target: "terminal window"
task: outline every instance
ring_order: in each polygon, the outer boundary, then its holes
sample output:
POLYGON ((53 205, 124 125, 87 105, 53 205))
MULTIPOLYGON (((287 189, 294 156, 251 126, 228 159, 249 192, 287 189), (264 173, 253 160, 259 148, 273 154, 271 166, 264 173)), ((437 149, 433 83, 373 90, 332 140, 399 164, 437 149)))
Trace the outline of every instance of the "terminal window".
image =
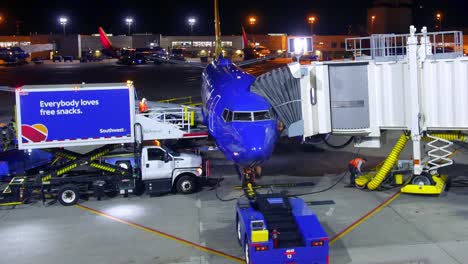
POLYGON ((193 41, 193 46, 196 47, 211 47, 213 46, 213 42, 211 41, 193 41))
POLYGON ((233 45, 232 41, 222 41, 222 42, 221 46, 224 47, 232 47, 233 45))
POLYGON ((25 42, 11 41, 13 42, 9 41, 11 42, 0 42, 0 47, 4 48, 18 46, 24 46, 31 45, 31 42, 25 42))
POLYGON ((191 46, 191 41, 173 41, 172 43, 172 47, 187 47, 191 46))

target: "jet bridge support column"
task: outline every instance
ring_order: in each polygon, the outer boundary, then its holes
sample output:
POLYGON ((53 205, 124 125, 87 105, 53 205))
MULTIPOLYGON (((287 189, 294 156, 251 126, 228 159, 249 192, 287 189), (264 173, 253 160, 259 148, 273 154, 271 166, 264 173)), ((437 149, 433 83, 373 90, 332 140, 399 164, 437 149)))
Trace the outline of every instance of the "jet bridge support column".
POLYGON ((420 81, 418 71, 418 59, 417 55, 418 49, 418 40, 415 35, 416 29, 413 25, 410 28, 410 35, 407 40, 408 50, 408 63, 409 71, 411 104, 410 109, 411 118, 410 122, 411 134, 413 145, 413 159, 414 167, 413 171, 414 175, 419 175, 422 173, 423 169, 421 158, 421 133, 422 133, 420 125, 421 118, 420 103, 419 99, 420 97, 419 86, 420 88, 420 81))

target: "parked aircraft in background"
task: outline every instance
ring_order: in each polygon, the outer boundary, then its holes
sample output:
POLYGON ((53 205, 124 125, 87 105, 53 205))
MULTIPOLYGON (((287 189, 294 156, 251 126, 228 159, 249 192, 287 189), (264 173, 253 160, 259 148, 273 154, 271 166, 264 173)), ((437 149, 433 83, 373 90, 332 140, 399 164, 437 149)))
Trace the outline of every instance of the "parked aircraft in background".
POLYGON ((143 64, 149 61, 155 61, 155 59, 168 59, 168 54, 166 50, 160 47, 139 48, 135 49, 129 48, 125 48, 113 47, 112 43, 105 32, 101 26, 98 29, 101 43, 104 49, 101 52, 105 55, 114 58, 118 58, 120 63, 125 64, 131 65, 138 64, 143 64))

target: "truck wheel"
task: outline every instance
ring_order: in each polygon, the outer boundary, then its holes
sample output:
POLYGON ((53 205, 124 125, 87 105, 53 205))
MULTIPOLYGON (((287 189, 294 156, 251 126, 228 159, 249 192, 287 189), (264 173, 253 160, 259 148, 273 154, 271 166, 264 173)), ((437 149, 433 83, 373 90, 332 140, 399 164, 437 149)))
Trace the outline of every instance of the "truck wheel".
POLYGON ((193 193, 196 189, 196 183, 195 179, 191 176, 187 175, 183 175, 185 176, 180 177, 177 182, 177 191, 182 194, 188 194, 193 193))
POLYGON ((70 206, 76 204, 80 198, 79 189, 76 185, 71 184, 67 184, 59 188, 58 195, 58 199, 60 203, 64 206, 70 206))
POLYGON ((425 172, 420 175, 414 176, 411 181, 413 183, 411 184, 418 185, 420 184, 425 185, 435 185, 434 181, 433 181, 431 176, 429 173, 425 173, 425 172))
POLYGON ((245 259, 246 264, 251 264, 250 259, 249 245, 247 239, 245 239, 244 249, 245 259))

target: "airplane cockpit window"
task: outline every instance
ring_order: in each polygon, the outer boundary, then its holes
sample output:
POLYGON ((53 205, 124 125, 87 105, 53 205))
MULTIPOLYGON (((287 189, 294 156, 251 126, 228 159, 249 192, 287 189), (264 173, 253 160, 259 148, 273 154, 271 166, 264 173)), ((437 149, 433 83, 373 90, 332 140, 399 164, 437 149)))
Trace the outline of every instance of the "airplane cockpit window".
POLYGON ((254 119, 254 121, 266 120, 270 120, 271 119, 270 112, 268 111, 258 111, 260 112, 255 112, 253 113, 254 119))
POLYGON ((231 122, 232 120, 233 112, 227 109, 224 109, 223 113, 222 114, 222 118, 227 122, 231 122))
POLYGON ((227 117, 229 113, 229 110, 228 109, 224 109, 223 113, 222 114, 223 119, 226 121, 228 120, 227 117))
POLYGON ((270 111, 268 110, 263 111, 247 112, 233 112, 226 109, 225 108, 225 112, 223 112, 223 119, 227 121, 249 121, 253 122, 255 121, 270 120, 272 119, 272 115, 270 111))
POLYGON ((234 112, 233 121, 252 121, 252 112, 234 112))

